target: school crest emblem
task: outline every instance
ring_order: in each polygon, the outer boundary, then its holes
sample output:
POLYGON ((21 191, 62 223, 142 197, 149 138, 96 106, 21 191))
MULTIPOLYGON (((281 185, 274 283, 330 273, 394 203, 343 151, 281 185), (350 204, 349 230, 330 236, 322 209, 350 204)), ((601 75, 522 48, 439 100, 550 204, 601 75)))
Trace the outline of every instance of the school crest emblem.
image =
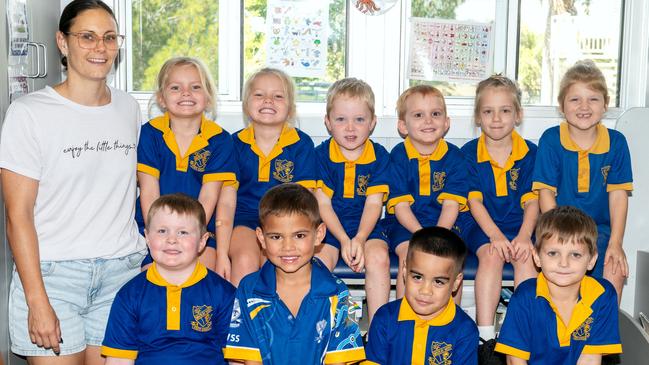
POLYGON ((435 192, 439 191, 443 189, 445 184, 446 172, 442 171, 443 172, 437 172, 437 171, 433 173, 433 183, 432 190, 435 192))
POLYGON ((583 341, 587 340, 590 336, 591 326, 592 328, 593 319, 592 317, 588 317, 572 334, 572 339, 578 341, 583 341))
POLYGON ((277 159, 276 158, 274 166, 273 177, 277 180, 284 183, 288 183, 292 181, 294 176, 293 174, 294 168, 294 164, 291 160, 277 159))
POLYGON ((517 189, 517 181, 519 177, 520 168, 513 168, 509 170, 510 175, 510 179, 509 184, 510 189, 516 191, 517 189))
POLYGON ((192 321, 192 329, 199 332, 209 332, 212 328, 212 306, 202 305, 200 306, 193 306, 192 314, 195 320, 196 321, 192 321))
POLYGON ((365 196, 366 194, 367 187, 370 177, 369 173, 368 175, 359 175, 357 179, 357 187, 356 191, 359 196, 365 196))
POLYGON ((608 174, 611 168, 611 166, 609 165, 602 167, 601 170, 603 177, 603 185, 605 186, 607 182, 607 180, 608 174))
POLYGON ((208 162, 210 155, 211 157, 211 151, 203 149, 192 154, 190 158, 189 164, 192 169, 198 172, 204 172, 208 162))
POLYGON ((444 342, 437 342, 433 341, 431 344, 431 356, 428 357, 428 365, 451 365, 452 363, 451 359, 452 351, 452 345, 444 342))

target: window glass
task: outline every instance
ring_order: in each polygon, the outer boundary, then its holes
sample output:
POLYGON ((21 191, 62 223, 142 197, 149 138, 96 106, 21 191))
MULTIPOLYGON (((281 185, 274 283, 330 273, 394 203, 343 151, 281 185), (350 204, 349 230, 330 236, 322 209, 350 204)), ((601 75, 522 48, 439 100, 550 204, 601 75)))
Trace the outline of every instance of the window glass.
POLYGON ((130 0, 132 18, 131 22, 132 30, 130 37, 131 45, 131 59, 132 91, 153 91, 155 87, 157 74, 164 62, 168 59, 175 56, 189 56, 199 58, 207 65, 216 81, 218 74, 218 0, 130 0))
MULTIPOLYGON (((485 23, 493 22, 496 14, 496 0, 413 0, 411 6, 411 17, 432 18, 485 23)), ((466 97, 473 97, 475 92, 475 82, 469 82, 467 83, 459 82, 409 80, 409 86, 420 84, 428 84, 437 87, 445 96, 466 97)))
POLYGON ((518 81, 522 89, 525 104, 557 105, 560 81, 566 70, 578 60, 585 59, 592 59, 604 73, 611 98, 610 106, 617 106, 618 92, 619 62, 622 28, 621 14, 623 4, 622 0, 541 0, 539 1, 520 1, 520 33, 518 63, 518 81))
MULTIPOLYGON (((346 44, 346 0, 299 0, 289 1, 285 0, 281 3, 295 3, 296 6, 303 7, 315 6, 324 2, 329 4, 329 34, 327 42, 328 52, 325 77, 294 77, 297 89, 297 101, 325 102, 326 98, 326 93, 330 85, 337 80, 345 77, 346 54, 345 50, 346 44)), ((268 4, 266 0, 244 0, 243 29, 244 52, 243 59, 243 76, 244 82, 251 73, 260 68, 266 66, 266 42, 269 38, 267 34, 267 8, 268 4)))

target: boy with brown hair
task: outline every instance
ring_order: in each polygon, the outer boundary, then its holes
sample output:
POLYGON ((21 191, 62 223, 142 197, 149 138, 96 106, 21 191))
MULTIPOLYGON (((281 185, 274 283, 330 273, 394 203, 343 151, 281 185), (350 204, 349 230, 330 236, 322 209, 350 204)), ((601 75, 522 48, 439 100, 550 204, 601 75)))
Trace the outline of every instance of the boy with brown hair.
POLYGON ((226 347, 224 353, 227 359, 252 364, 285 364, 298 362, 302 364, 345 364, 359 361, 365 358, 359 327, 349 313, 350 304, 349 291, 343 282, 332 275, 319 259, 314 259, 315 247, 320 245, 325 235, 325 227, 320 218, 317 200, 310 191, 300 185, 288 183, 276 186, 267 191, 261 200, 259 210, 259 219, 261 226, 257 228, 256 234, 268 259, 259 271, 244 277, 237 290, 226 347))
POLYGON ((592 269, 597 260, 597 227, 593 219, 580 210, 570 206, 560 206, 542 214, 536 229, 536 243, 533 257, 536 265, 542 269, 538 278, 530 279, 520 284, 511 299, 495 350, 507 354, 508 364, 546 364, 550 365, 600 364, 602 355, 622 352, 619 334, 617 300, 616 292, 611 283, 604 279, 586 276, 586 272, 592 269))
POLYGON ((206 216, 203 207, 198 201, 183 194, 174 194, 160 196, 150 207, 146 221, 145 236, 154 262, 150 267, 123 286, 118 293, 112 305, 101 353, 107 357, 106 364, 177 365, 203 363, 226 364, 221 350, 225 345, 235 288, 231 284, 199 262, 199 256, 204 249, 209 235, 206 226, 206 216))

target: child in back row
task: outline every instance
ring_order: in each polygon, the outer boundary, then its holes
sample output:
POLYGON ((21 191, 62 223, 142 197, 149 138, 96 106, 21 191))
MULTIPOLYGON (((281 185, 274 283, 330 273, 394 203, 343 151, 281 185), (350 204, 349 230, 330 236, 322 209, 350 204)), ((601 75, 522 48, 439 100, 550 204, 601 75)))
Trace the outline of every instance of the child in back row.
MULTIPOLYGON (((201 254, 201 260, 206 267, 228 279, 229 267, 228 253, 234 210, 238 168, 234 159, 232 140, 229 133, 207 118, 205 113, 214 111, 216 90, 208 70, 200 60, 187 57, 178 57, 167 60, 158 74, 156 100, 164 115, 153 119, 143 126, 138 145, 138 180, 140 194, 136 210, 136 218, 142 234, 150 206, 161 194, 184 193, 198 200, 203 205, 208 222, 209 237, 205 251, 201 254)), ((151 264, 151 255, 147 256, 142 265, 151 264)))
POLYGON ((327 113, 325 117, 325 124, 332 137, 321 144, 316 148, 319 175, 318 188, 315 195, 319 202, 320 212, 327 229, 323 244, 316 256, 322 259, 326 266, 332 271, 336 265, 340 253, 345 263, 356 272, 360 272, 365 265, 365 286, 368 304, 368 317, 370 322, 376 310, 388 301, 390 287, 389 258, 387 239, 378 221, 381 217, 388 191, 389 155, 383 146, 368 139, 376 124, 376 117, 374 111, 374 95, 369 84, 354 78, 347 78, 335 82, 330 88, 327 95, 327 113))
POLYGON ((320 218, 317 200, 309 190, 297 184, 282 184, 267 191, 260 203, 259 212, 260 225, 256 230, 256 235, 265 251, 268 260, 259 271, 245 277, 240 283, 233 308, 227 345, 224 352, 226 358, 251 364, 345 364, 365 359, 359 327, 350 314, 350 302, 349 291, 343 282, 332 275, 319 259, 314 258, 315 249, 323 240, 326 229, 320 218))
POLYGON ((602 73, 591 60, 578 62, 568 70, 562 79, 558 99, 560 109, 566 120, 559 126, 546 130, 540 138, 533 180, 533 189, 539 193, 541 211, 545 212, 559 205, 571 205, 582 209, 594 219, 597 225, 597 249, 600 254, 592 273, 595 278, 604 277, 613 284, 620 300, 625 279, 628 274, 628 263, 622 246, 627 214, 629 192, 633 189, 630 155, 625 137, 620 132, 605 128, 601 120, 608 107, 609 97, 605 79, 602 73))
POLYGON ((622 353, 618 323, 618 312, 615 289, 608 280, 586 276, 586 272, 594 267, 598 257, 597 245, 598 233, 596 223, 587 215, 575 207, 561 206, 543 213, 536 228, 536 243, 532 258, 541 271, 537 278, 530 279, 520 284, 511 298, 495 350, 507 354, 507 364, 554 365, 600 364, 602 355, 622 353))
POLYGON ((230 252, 232 267, 231 282, 236 286, 244 276, 258 270, 263 260, 262 252, 254 232, 259 225, 258 207, 261 197, 268 189, 279 184, 293 182, 300 184, 310 189, 315 189, 316 183, 314 145, 309 136, 293 126, 296 112, 295 97, 295 89, 292 79, 282 71, 270 68, 260 69, 249 77, 244 86, 242 101, 243 113, 249 125, 233 135, 236 156, 240 167, 239 185, 230 252))
POLYGON ((486 340, 495 338, 494 319, 500 296, 503 268, 505 261, 514 265, 514 286, 537 275, 531 255, 533 249, 532 238, 539 210, 537 195, 532 192, 532 180, 537 146, 523 138, 514 130, 523 118, 519 89, 515 82, 504 76, 494 75, 480 82, 476 90, 474 117, 482 132, 481 136, 465 144, 462 149, 470 163, 471 173, 471 187, 467 198, 472 218, 464 217, 467 244, 480 260, 475 279, 476 321, 482 338, 486 340))
POLYGON ((197 201, 183 194, 161 196, 149 207, 145 235, 154 263, 146 270, 125 284, 119 291, 112 305, 101 353, 107 357, 106 364, 130 364, 153 365, 226 364, 222 351, 225 344, 235 290, 232 285, 200 263, 198 258, 208 239, 204 207, 197 201))
POLYGON ((449 230, 441 227, 426 227, 414 233, 409 243, 405 269, 399 272, 405 282, 405 297, 389 303, 379 309, 370 327, 368 343, 366 347, 367 364, 450 364, 477 365, 478 332, 474 322, 452 299, 452 293, 460 287, 463 275, 462 271, 467 249, 461 238, 449 230))
MULTIPOLYGON (((464 156, 456 146, 446 142, 443 138, 450 126, 450 119, 447 115, 446 106, 442 93, 434 87, 426 85, 417 85, 408 89, 401 94, 397 102, 398 122, 398 131, 406 140, 394 147, 390 153, 392 173, 387 211, 386 226, 391 247, 399 258, 399 272, 403 272, 410 236, 416 231, 426 226, 438 226, 450 229, 454 227, 459 212, 467 209, 467 201, 468 187, 466 183, 469 179, 468 165, 464 156)), ((397 280, 397 298, 402 297, 404 292, 404 280, 397 280)))

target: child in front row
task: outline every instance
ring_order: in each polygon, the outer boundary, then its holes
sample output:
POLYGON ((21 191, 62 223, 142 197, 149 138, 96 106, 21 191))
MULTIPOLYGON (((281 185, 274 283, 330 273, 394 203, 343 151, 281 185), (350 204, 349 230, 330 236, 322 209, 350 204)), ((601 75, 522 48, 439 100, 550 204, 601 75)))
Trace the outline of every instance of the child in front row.
POLYGON ((609 99, 606 81, 602 73, 591 60, 578 62, 566 72, 561 81, 558 102, 566 121, 545 131, 540 139, 533 180, 533 189, 539 192, 539 202, 542 213, 560 205, 571 205, 582 209, 596 221, 598 234, 597 243, 599 258, 592 272, 593 277, 603 277, 613 284, 620 300, 625 279, 628 275, 628 263, 622 246, 627 214, 629 192, 633 189, 630 154, 625 137, 620 132, 606 128, 600 121, 607 110, 609 99))
POLYGON ((327 233, 317 255, 332 272, 336 264, 340 253, 345 263, 356 272, 360 272, 365 265, 365 286, 368 304, 368 315, 370 322, 376 310, 388 301, 390 287, 389 258, 387 239, 378 221, 381 217, 388 191, 389 155, 385 148, 369 139, 377 121, 374 111, 374 95, 369 85, 360 79, 347 78, 335 82, 328 91, 325 124, 332 137, 321 144, 316 148, 319 175, 318 188, 315 195, 318 200, 322 218, 327 228, 327 233))
POLYGON ((310 189, 316 189, 316 182, 314 145, 309 136, 293 126, 296 115, 295 89, 292 79, 285 72, 271 68, 262 68, 249 77, 244 86, 242 101, 243 113, 249 124, 246 128, 235 133, 233 137, 236 154, 240 168, 240 186, 238 190, 234 226, 230 248, 230 257, 232 261, 232 269, 231 282, 236 286, 244 276, 258 270, 264 259, 254 230, 259 226, 258 206, 262 195, 270 188, 279 184, 292 182, 300 184, 310 189))
POLYGON ((452 299, 452 293, 459 288, 463 275, 462 270, 467 249, 461 238, 451 231, 441 227, 426 227, 414 233, 409 244, 405 269, 400 272, 405 281, 405 297, 382 306, 376 314, 369 331, 369 339, 366 348, 367 364, 450 364, 477 365, 478 332, 474 322, 452 299))
MULTIPOLYGON (((227 279, 230 271, 228 253, 234 213, 238 169, 234 157, 232 140, 229 133, 205 116, 207 112, 214 112, 216 89, 206 66, 197 59, 186 57, 176 57, 165 62, 158 75, 156 97, 157 104, 165 113, 142 126, 138 147, 138 181, 140 193, 136 210, 136 219, 142 234, 151 204, 162 194, 183 193, 197 199, 203 205, 208 222, 209 237, 206 248, 200 258, 204 265, 227 279)), ((143 267, 151 263, 151 254, 143 261, 143 267)))
POLYGON ((579 209, 568 206, 561 206, 543 213, 536 228, 536 243, 533 257, 536 264, 542 270, 537 278, 528 280, 520 284, 511 298, 495 350, 507 354, 507 363, 512 365, 523 364, 553 365, 600 364, 602 355, 622 352, 619 333, 617 300, 615 289, 607 280, 586 276, 586 272, 594 267, 598 257, 597 244, 597 226, 591 218, 579 209))
POLYGON ((106 364, 131 364, 152 365, 226 364, 222 351, 225 344, 235 290, 232 285, 200 263, 198 258, 208 239, 204 207, 197 201, 183 194, 161 196, 149 207, 145 235, 154 262, 146 271, 139 274, 120 289, 112 305, 101 353, 107 357, 106 364))
POLYGON ((514 268, 514 286, 537 275, 531 255, 533 249, 532 238, 538 214, 538 197, 532 191, 532 178, 536 153, 536 145, 522 138, 514 129, 522 121, 521 92, 515 82, 504 76, 494 75, 480 82, 476 90, 474 117, 482 132, 481 136, 465 144, 461 149, 470 163, 472 183, 468 198, 470 213, 474 220, 466 217, 469 224, 466 240, 469 247, 480 260, 475 279, 476 320, 481 338, 488 340, 495 338, 494 319, 500 295, 504 262, 511 262, 514 268))
POLYGON ((315 249, 323 240, 326 229, 320 218, 317 200, 309 190, 297 184, 284 184, 269 189, 260 201, 259 214, 260 227, 255 230, 268 259, 259 271, 245 277, 239 284, 233 309, 227 343, 224 353, 226 359, 253 364, 347 364, 364 359, 364 352, 358 323, 350 316, 350 304, 349 291, 343 282, 332 275, 319 259, 314 258, 315 249))
MULTIPOLYGON (((468 181, 469 177, 467 161, 460 149, 444 140, 444 136, 449 129, 450 123, 443 94, 437 89, 427 85, 416 85, 403 92, 397 101, 398 123, 398 131, 406 140, 393 148, 390 154, 392 171, 387 209, 386 227, 391 247, 399 258, 399 272, 403 271, 410 237, 416 231, 426 226, 438 226, 450 229, 454 227, 459 212, 467 209, 468 181)), ((397 298, 402 297, 404 292, 404 281, 397 279, 397 298)))

